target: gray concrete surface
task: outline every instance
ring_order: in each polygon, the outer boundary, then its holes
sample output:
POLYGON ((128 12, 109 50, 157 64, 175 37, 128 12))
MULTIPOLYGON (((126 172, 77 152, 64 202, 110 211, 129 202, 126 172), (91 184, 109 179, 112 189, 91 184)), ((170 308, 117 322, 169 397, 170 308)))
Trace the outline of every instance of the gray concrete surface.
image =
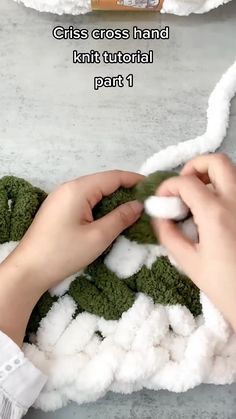
MULTIPOLYGON (((93 14, 82 17, 60 17, 48 14, 41 14, 16 4, 10 0, 1 0, 0 5, 0 175, 11 173, 24 177, 49 190, 59 182, 90 172, 112 168, 137 169, 146 157, 169 144, 194 137, 204 131, 206 120, 206 109, 208 97, 220 76, 236 58, 236 1, 206 15, 183 18, 150 14, 93 14), (56 24, 73 25, 82 28, 124 27, 131 28, 134 24, 149 28, 170 25, 171 37, 170 41, 57 41, 52 38, 51 31, 56 24), (156 57, 155 64, 146 66, 141 65, 111 66, 72 65, 72 50, 107 49, 111 51, 119 50, 134 51, 139 48, 144 50, 153 49, 156 57), (94 92, 92 87, 94 75, 128 74, 134 72, 135 84, 134 88, 110 89, 94 92)), ((236 385, 223 387, 202 386, 185 394, 177 395, 162 391, 156 392, 145 391, 128 396, 110 394, 96 403, 79 407, 72 404, 67 408, 53 414, 30 410, 27 419, 93 418, 114 419, 236 419, 236 385)), ((236 160, 235 132, 236 128, 236 101, 232 107, 231 123, 227 139, 222 148, 236 160)))

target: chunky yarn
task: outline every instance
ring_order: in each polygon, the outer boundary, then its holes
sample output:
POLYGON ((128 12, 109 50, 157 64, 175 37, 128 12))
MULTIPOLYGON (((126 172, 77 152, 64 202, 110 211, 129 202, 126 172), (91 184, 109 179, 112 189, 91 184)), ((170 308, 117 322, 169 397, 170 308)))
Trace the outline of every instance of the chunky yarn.
MULTIPOLYGON (((135 225, 125 231, 104 254, 82 272, 67 279, 62 283, 42 296, 34 310, 29 321, 24 349, 25 355, 48 376, 48 382, 34 405, 46 411, 60 408, 72 400, 80 404, 97 400, 109 391, 128 393, 145 388, 156 390, 164 389, 177 392, 185 391, 202 383, 227 384, 236 382, 236 336, 223 317, 203 293, 199 291, 182 272, 166 249, 156 242, 148 215, 174 219, 182 231, 195 243, 198 239, 198 232, 187 207, 178 199, 156 197, 154 191, 165 178, 176 174, 171 170, 196 155, 215 151, 221 144, 226 134, 229 121, 230 102, 236 92, 236 63, 234 63, 223 76, 211 95, 209 101, 206 132, 197 138, 174 145, 151 156, 142 166, 141 173, 149 176, 136 188, 119 190, 103 200, 94 210, 94 218, 101 217, 121 203, 136 199, 144 201, 146 212, 135 225)), ((21 179, 6 177, 0 180, 0 261, 6 257, 25 233, 46 196, 44 192, 21 179)), ((209 0, 208 5, 214 4, 209 0)))
POLYGON ((11 241, 19 241, 28 229, 33 219, 41 204, 46 197, 46 193, 38 188, 32 186, 24 180, 11 176, 4 176, 0 181, 0 244, 11 241))
MULTIPOLYGON (((77 313, 85 311, 95 315, 100 316, 107 320, 118 320, 124 312, 131 308, 135 301, 137 293, 141 292, 151 297, 154 302, 166 305, 171 304, 177 304, 186 305, 194 315, 200 314, 201 310, 199 292, 189 279, 180 273, 170 263, 167 258, 159 257, 150 268, 143 267, 135 274, 127 277, 125 281, 121 281, 119 277, 104 264, 106 253, 85 269, 84 273, 74 280, 69 287, 68 293, 73 299, 77 306, 77 313)), ((0 214, 1 218, 0 233, 0 242, 19 241, 27 230, 41 204, 47 195, 39 189, 32 186, 22 179, 10 176, 0 179, 0 214)), ((121 188, 110 196, 105 198, 94 208, 94 219, 100 218, 123 203, 136 199, 143 202, 153 194, 162 181, 177 174, 174 172, 156 172, 148 177, 136 187, 128 189, 121 188)), ((131 240, 141 244, 154 244, 157 240, 152 231, 150 220, 148 214, 144 214, 135 224, 124 232, 124 236, 131 240)), ((33 312, 28 326, 27 333, 36 333, 40 323, 50 310, 57 297, 46 293, 39 301, 33 312)))

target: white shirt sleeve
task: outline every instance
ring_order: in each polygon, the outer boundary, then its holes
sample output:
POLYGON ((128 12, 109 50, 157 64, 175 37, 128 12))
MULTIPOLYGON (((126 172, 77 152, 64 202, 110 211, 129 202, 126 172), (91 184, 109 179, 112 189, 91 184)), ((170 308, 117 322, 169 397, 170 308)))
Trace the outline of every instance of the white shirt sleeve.
POLYGON ((19 419, 25 415, 30 406, 32 406, 47 381, 47 377, 40 371, 26 358, 21 350, 10 338, 0 331, 0 419, 19 419))

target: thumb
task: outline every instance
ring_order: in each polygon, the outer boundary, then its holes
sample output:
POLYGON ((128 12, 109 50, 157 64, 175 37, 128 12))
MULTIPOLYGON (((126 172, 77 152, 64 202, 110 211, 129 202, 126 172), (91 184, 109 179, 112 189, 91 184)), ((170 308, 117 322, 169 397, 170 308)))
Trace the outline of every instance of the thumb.
POLYGON ((141 215, 143 210, 143 204, 137 201, 131 201, 117 207, 117 208, 100 219, 94 222, 93 225, 101 234, 102 239, 103 243, 100 245, 105 248, 109 246, 125 229, 129 227, 137 221, 141 215))
POLYGON ((162 245, 166 247, 171 256, 175 259, 179 266, 183 269, 186 274, 190 275, 193 266, 195 261, 196 255, 196 247, 194 243, 188 238, 187 238, 174 222, 169 220, 153 219, 153 227, 156 234, 159 238, 162 245))

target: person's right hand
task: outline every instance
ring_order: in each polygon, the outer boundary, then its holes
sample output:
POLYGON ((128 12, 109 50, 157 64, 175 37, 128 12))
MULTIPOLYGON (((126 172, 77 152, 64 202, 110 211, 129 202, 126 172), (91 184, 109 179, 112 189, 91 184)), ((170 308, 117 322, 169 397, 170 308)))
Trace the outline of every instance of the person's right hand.
POLYGON ((196 245, 188 240, 172 221, 153 219, 154 227, 158 233, 160 240, 184 271, 192 280, 212 301, 236 330, 236 167, 226 155, 218 154, 201 156, 187 163, 178 177, 171 178, 162 183, 157 192, 157 196, 180 196, 190 209, 192 213, 199 232, 199 241, 196 245), (211 184, 211 189, 207 185, 211 184))

